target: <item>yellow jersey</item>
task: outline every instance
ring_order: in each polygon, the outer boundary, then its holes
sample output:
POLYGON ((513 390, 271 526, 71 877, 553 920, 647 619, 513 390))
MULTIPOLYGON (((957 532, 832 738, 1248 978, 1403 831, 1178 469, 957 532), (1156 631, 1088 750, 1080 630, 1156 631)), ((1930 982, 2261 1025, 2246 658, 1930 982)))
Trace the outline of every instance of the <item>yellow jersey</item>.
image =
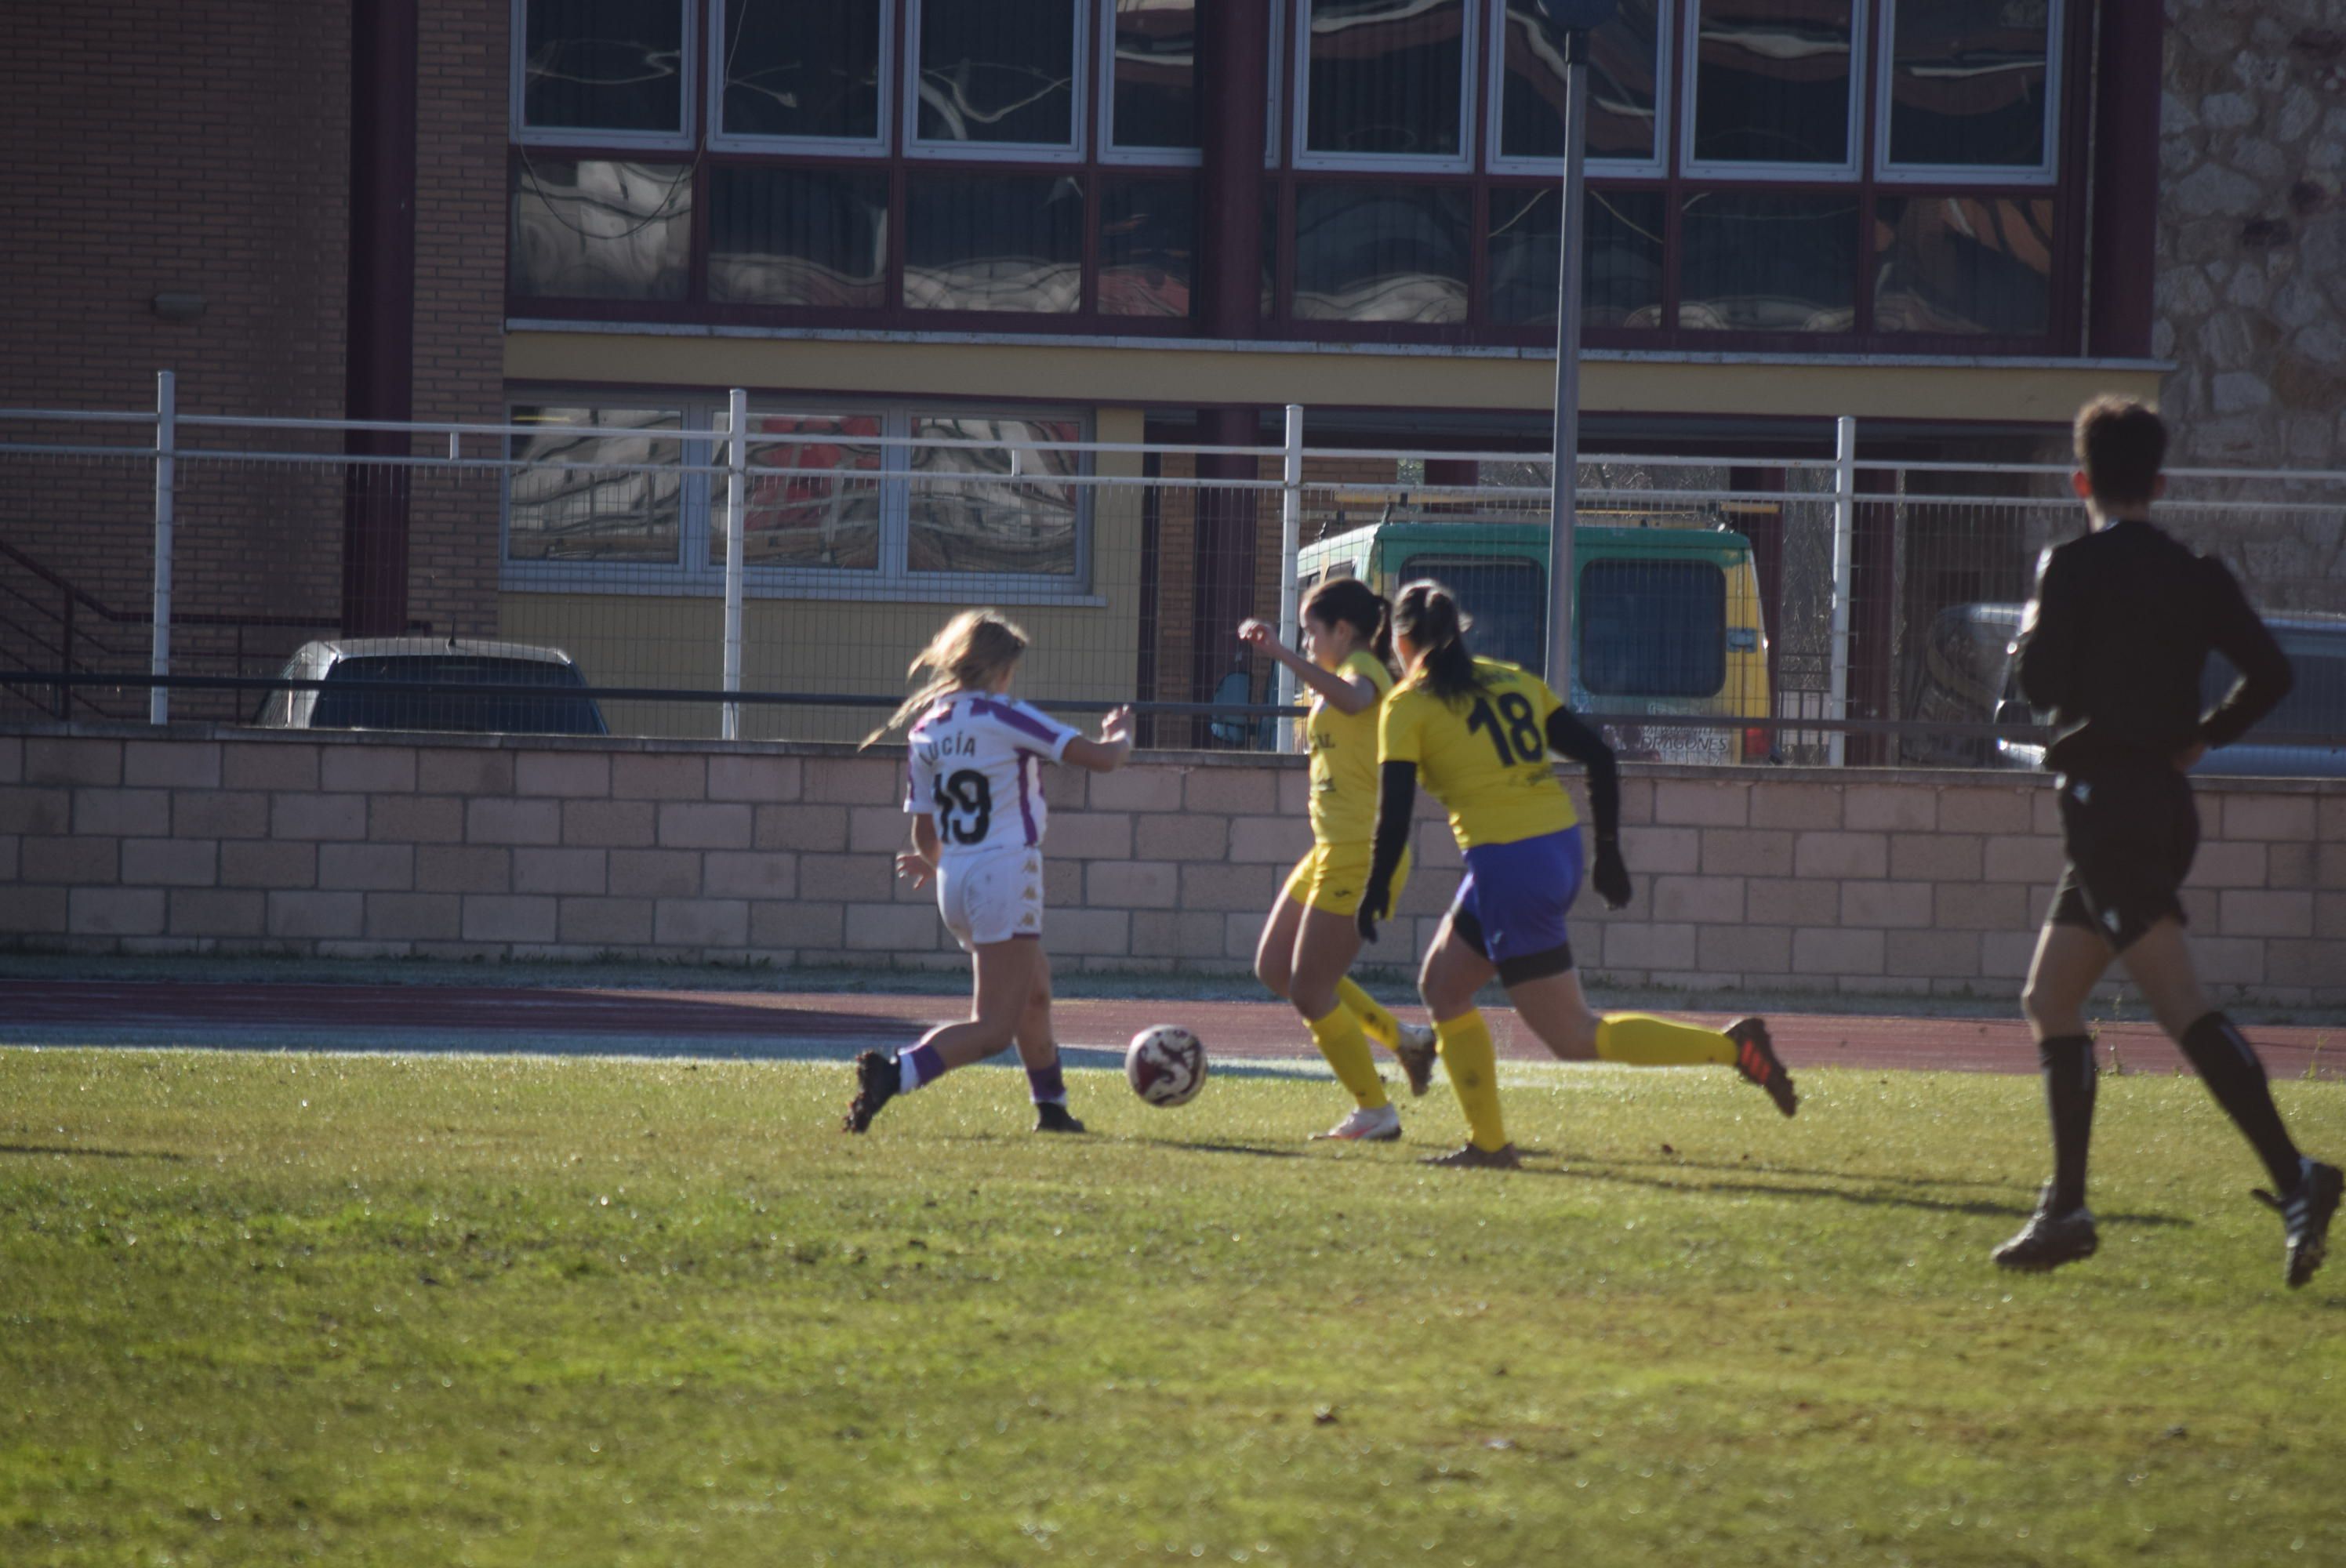
POLYGON ((1545 682, 1517 666, 1479 657, 1474 662, 1484 689, 1445 701, 1413 677, 1381 705, 1380 760, 1415 762, 1425 787, 1448 809, 1452 830, 1462 849, 1524 840, 1576 826, 1576 813, 1550 761, 1545 726, 1549 715, 1564 705, 1545 682))
POLYGON ((1352 653, 1334 673, 1343 679, 1364 678, 1378 693, 1378 703, 1349 716, 1315 696, 1306 731, 1311 753, 1309 816, 1316 842, 1329 844, 1369 841, 1373 837, 1378 793, 1379 715, 1395 683, 1390 670, 1373 653, 1364 648, 1352 653))

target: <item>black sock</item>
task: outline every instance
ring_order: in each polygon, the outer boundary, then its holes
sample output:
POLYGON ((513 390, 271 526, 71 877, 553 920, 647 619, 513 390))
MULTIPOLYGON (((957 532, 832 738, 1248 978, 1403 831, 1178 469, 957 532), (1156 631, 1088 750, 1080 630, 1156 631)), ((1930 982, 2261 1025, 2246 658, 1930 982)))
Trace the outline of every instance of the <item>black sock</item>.
POLYGON ((2277 1193, 2285 1197, 2295 1191, 2302 1181, 2300 1157, 2270 1097, 2265 1069, 2250 1044, 2221 1012, 2212 1012, 2188 1026, 2179 1043, 2182 1051, 2227 1115, 2235 1122, 2268 1167, 2277 1193))
POLYGON ((2046 1039, 2038 1044, 2055 1149, 2055 1173, 2051 1212, 2064 1215, 2084 1206, 2087 1159, 2096 1087, 2091 1037, 2080 1034, 2046 1039))

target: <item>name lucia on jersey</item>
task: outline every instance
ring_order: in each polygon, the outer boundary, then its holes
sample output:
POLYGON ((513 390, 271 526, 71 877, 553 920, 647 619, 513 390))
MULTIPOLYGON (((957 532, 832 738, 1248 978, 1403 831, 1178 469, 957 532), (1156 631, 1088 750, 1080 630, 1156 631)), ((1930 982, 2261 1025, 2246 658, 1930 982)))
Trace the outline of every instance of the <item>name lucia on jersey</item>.
POLYGON ((991 850, 1038 847, 1047 826, 1047 809, 1040 784, 1039 765, 1043 760, 1058 761, 1078 732, 1016 699, 962 692, 939 700, 913 726, 909 734, 905 812, 934 817, 941 855, 956 858, 991 850))

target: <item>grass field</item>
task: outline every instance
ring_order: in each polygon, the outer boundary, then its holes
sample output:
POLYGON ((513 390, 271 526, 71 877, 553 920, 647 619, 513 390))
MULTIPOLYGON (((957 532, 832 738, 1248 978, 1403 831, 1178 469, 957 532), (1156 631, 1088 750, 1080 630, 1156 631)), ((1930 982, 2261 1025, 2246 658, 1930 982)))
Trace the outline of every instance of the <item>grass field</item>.
MULTIPOLYGON (((1280 1071, 1219 1076, 1191 1108, 1152 1112, 1100 1074, 1073 1078, 1091 1139, 1030 1137, 1017 1074, 979 1069, 890 1108, 866 1140, 836 1133, 843 1066, 52 1051, 0 1051, 0 1561, 9 1564, 507 1564, 1124 1562, 1717 1564, 2346 1563, 2346 1259, 2299 1294, 2280 1288, 2278 1223, 2244 1196, 2257 1171, 2195 1083, 2136 1075, 2105 1081, 2095 1202, 2105 1221, 2102 1257, 2051 1278, 2002 1278, 1984 1259, 2027 1208, 2044 1155, 2036 1085, 2017 1078, 1812 1074, 1794 1124, 1721 1073, 1532 1072, 1509 1095, 1522 1174, 1430 1173, 1413 1162, 1459 1133, 1446 1097, 1409 1109, 1410 1144, 1341 1151, 1299 1141, 1341 1109, 1331 1084, 1280 1071)), ((2346 1084, 2286 1082, 2276 1092, 2310 1145, 2346 1149, 2346 1084)))

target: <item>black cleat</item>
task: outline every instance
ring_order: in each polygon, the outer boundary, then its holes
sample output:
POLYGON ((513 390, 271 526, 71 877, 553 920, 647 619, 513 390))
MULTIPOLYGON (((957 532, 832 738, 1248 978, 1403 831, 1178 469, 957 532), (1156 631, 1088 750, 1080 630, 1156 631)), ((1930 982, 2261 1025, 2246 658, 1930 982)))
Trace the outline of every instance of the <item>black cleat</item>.
POLYGON ((1774 1051, 1765 1020, 1758 1017, 1746 1017, 1730 1023, 1724 1032, 1738 1047, 1736 1068, 1746 1080, 1763 1089, 1784 1117, 1794 1116, 1798 1101, 1790 1075, 1774 1051))
POLYGON ((2094 1256, 2098 1247, 2096 1225, 2090 1211, 2081 1206, 2057 1215, 2051 1211, 2052 1190, 2049 1185, 2041 1192, 2038 1207, 2023 1229, 1992 1254, 1993 1260, 2004 1268, 2029 1272, 2043 1272, 2094 1256))
POLYGON ((2329 1227, 2341 1204, 2341 1188, 2346 1188, 2346 1178, 2337 1167, 2305 1158, 2301 1163, 2302 1178, 2295 1193, 2284 1199, 2259 1188, 2253 1195, 2282 1216, 2285 1227, 2285 1280, 2291 1289, 2303 1287, 2324 1261, 2329 1227))
POLYGON ((1066 1104, 1055 1102, 1040 1102, 1035 1105, 1036 1121, 1033 1130, 1036 1133, 1082 1134, 1086 1131, 1085 1125, 1072 1115, 1066 1104))
POLYGON ((881 1108, 900 1092, 901 1070, 896 1059, 875 1051, 864 1051, 854 1060, 859 1089, 843 1119, 843 1130, 854 1134, 865 1133, 881 1108))
POLYGON ((1419 1163, 1433 1166, 1454 1168, 1513 1170, 1520 1167, 1520 1158, 1515 1145, 1510 1143, 1496 1150, 1486 1150, 1470 1142, 1459 1149, 1445 1155, 1423 1157, 1419 1163))

